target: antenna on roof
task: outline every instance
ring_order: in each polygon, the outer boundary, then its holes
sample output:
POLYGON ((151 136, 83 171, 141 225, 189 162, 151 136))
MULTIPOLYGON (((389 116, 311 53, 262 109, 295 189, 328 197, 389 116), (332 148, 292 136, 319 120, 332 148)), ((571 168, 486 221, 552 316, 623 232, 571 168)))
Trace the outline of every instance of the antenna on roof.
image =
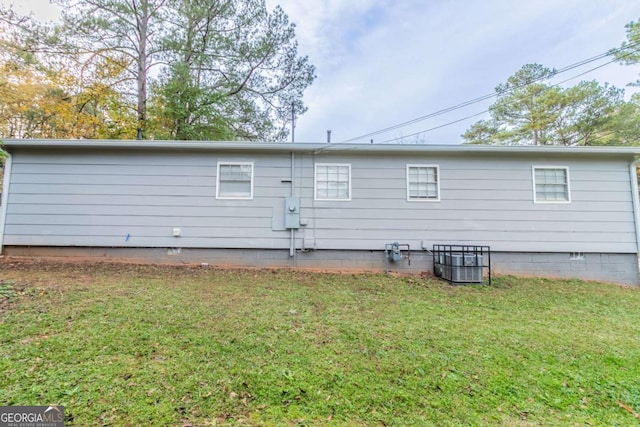
POLYGON ((291 142, 295 142, 295 104, 296 103, 292 102, 291 107, 292 107, 291 114, 291 142))

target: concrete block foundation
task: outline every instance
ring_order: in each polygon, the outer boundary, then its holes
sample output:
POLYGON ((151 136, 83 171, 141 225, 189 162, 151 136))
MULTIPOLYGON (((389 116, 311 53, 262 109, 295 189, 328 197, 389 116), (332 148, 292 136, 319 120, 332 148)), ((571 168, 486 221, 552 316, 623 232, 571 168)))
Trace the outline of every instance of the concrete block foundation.
MULTIPOLYGON (((383 250, 321 250, 304 252, 298 251, 292 258, 288 250, 252 249, 204 249, 182 248, 124 248, 4 246, 4 254, 8 256, 47 257, 101 261, 115 261, 170 264, 207 264, 213 267, 299 268, 333 271, 385 271, 387 264, 383 250)), ((491 252, 491 270, 494 275, 507 274, 559 278, 574 278, 640 286, 640 276, 638 272, 638 260, 635 254, 567 253, 491 252)), ((407 257, 399 262, 387 262, 390 272, 413 273, 433 272, 433 255, 427 250, 411 251, 410 265, 407 257)))

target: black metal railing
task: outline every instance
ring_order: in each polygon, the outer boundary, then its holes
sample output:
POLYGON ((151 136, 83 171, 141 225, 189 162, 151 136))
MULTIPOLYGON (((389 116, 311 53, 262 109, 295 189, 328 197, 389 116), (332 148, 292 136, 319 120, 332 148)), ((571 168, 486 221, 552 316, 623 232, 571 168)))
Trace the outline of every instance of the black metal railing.
POLYGON ((433 259, 434 275, 455 284, 468 283, 483 283, 486 276, 488 283, 491 284, 491 252, 489 246, 467 245, 433 244, 433 259))

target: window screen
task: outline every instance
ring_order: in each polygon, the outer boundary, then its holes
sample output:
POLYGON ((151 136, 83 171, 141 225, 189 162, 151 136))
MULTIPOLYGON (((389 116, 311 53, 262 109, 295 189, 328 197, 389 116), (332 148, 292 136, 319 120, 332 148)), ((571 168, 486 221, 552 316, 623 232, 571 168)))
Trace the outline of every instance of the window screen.
POLYGON ((315 169, 315 196, 316 200, 350 200, 350 164, 316 164, 315 169))
POLYGON ((225 198, 248 199, 252 198, 253 163, 218 163, 217 198, 225 198))
POLYGON ((534 167, 535 197, 535 202, 566 202, 570 200, 569 191, 568 168, 546 168, 534 167))
POLYGON ((408 200, 439 200, 439 170, 437 166, 419 165, 407 165, 407 196, 408 200))

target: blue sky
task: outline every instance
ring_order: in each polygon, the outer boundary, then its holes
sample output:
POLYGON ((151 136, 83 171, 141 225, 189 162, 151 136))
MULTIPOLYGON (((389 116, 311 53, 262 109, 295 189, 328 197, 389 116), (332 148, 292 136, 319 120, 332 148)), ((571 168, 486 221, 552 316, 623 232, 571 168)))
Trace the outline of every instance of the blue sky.
MULTIPOLYGON (((295 24, 300 54, 309 56, 316 69, 317 78, 304 97, 309 111, 297 120, 296 140, 303 142, 326 141, 326 130, 332 130, 332 142, 338 142, 414 119, 492 92, 494 88, 527 63, 539 63, 549 67, 560 68, 605 52, 625 41, 625 23, 640 19, 640 3, 636 0, 532 0, 526 3, 507 0, 402 0, 266 0, 270 9, 280 4, 295 24)), ((413 137, 409 135, 483 112, 490 105, 489 101, 372 137, 376 143, 404 136, 406 142, 421 142, 433 144, 452 144, 461 142, 460 134, 483 115, 413 137)), ((564 84, 571 85, 583 80, 596 80, 621 87, 640 78, 640 65, 626 66, 611 64, 564 84)), ((55 17, 55 8, 46 0, 23 0, 15 2, 22 11, 34 10, 38 16, 55 17)), ((606 59, 556 77, 557 83, 603 63, 606 59)), ((628 94, 637 89, 625 88, 628 94)))

